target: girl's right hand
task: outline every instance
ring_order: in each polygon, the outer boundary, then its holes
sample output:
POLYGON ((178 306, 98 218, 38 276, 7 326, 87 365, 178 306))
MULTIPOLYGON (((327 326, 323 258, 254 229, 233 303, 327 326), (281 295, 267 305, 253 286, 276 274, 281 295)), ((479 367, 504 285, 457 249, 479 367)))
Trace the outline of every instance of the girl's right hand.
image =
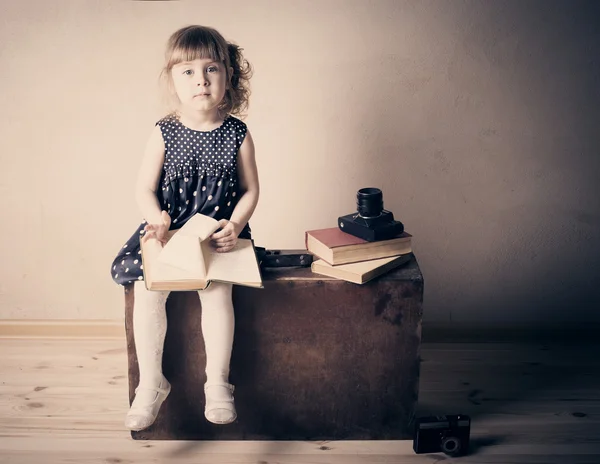
POLYGON ((144 228, 145 233, 142 239, 144 243, 150 238, 154 238, 158 240, 163 247, 167 241, 167 233, 169 230, 171 223, 171 219, 168 213, 164 209, 161 213, 162 224, 147 224, 144 228))

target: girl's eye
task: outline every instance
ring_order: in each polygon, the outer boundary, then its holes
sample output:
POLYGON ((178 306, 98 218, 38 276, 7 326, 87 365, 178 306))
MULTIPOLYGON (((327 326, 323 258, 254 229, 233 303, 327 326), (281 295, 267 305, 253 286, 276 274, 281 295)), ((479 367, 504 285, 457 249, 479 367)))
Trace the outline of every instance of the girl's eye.
POLYGON ((185 75, 189 75, 193 74, 193 71, 189 69, 186 70, 182 73, 185 75))
POLYGON ((209 73, 210 72, 217 72, 218 70, 219 69, 215 66, 211 66, 207 69, 209 73))

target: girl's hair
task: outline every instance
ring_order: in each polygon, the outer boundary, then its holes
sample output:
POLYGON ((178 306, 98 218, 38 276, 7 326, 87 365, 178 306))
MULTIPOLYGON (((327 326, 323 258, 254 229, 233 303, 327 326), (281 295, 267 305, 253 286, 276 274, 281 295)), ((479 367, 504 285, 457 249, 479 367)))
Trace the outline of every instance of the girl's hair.
POLYGON ((167 81, 167 85, 171 95, 173 94, 171 71, 174 65, 186 61, 191 61, 197 59, 209 59, 223 63, 225 68, 227 87, 223 100, 219 106, 219 110, 222 116, 230 114, 239 116, 243 116, 244 111, 248 108, 250 92, 249 81, 252 74, 252 68, 250 64, 243 56, 241 48, 234 44, 227 42, 217 30, 204 26, 193 25, 184 27, 173 33, 169 39, 165 55, 165 65, 160 76, 167 81), (230 66, 234 72, 230 74, 230 66))

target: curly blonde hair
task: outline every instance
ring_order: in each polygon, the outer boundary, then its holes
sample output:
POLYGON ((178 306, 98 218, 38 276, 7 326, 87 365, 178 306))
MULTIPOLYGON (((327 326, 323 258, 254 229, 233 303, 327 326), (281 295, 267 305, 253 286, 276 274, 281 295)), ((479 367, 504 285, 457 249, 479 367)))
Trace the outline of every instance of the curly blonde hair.
POLYGON ((226 80, 228 84, 223 100, 219 106, 219 111, 224 118, 228 114, 243 117, 249 105, 250 89, 249 82, 253 71, 251 65, 244 57, 241 48, 235 44, 226 41, 218 31, 210 27, 195 25, 190 25, 178 30, 169 38, 165 55, 165 64, 161 73, 161 78, 166 81, 169 97, 173 99, 174 93, 171 71, 176 64, 186 61, 192 61, 196 59, 209 59, 223 63, 226 71, 226 80), (230 66, 233 70, 230 75, 230 66))

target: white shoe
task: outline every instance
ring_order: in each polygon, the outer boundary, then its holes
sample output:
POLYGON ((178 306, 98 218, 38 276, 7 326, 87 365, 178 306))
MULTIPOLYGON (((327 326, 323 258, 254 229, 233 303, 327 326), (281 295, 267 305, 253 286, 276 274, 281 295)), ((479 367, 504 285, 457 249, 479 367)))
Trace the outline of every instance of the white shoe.
POLYGON ((147 428, 154 423, 157 417, 160 407, 171 391, 171 385, 164 377, 160 387, 152 387, 138 386, 135 391, 136 396, 125 418, 125 427, 130 430, 136 431, 140 431, 147 428), (152 403, 148 404, 136 404, 137 396, 138 391, 143 389, 156 392, 156 397, 152 403))
POLYGON ((206 401, 205 408, 205 417, 209 422, 220 425, 232 423, 237 417, 233 396, 234 386, 228 383, 215 383, 205 384, 204 387, 206 401))

